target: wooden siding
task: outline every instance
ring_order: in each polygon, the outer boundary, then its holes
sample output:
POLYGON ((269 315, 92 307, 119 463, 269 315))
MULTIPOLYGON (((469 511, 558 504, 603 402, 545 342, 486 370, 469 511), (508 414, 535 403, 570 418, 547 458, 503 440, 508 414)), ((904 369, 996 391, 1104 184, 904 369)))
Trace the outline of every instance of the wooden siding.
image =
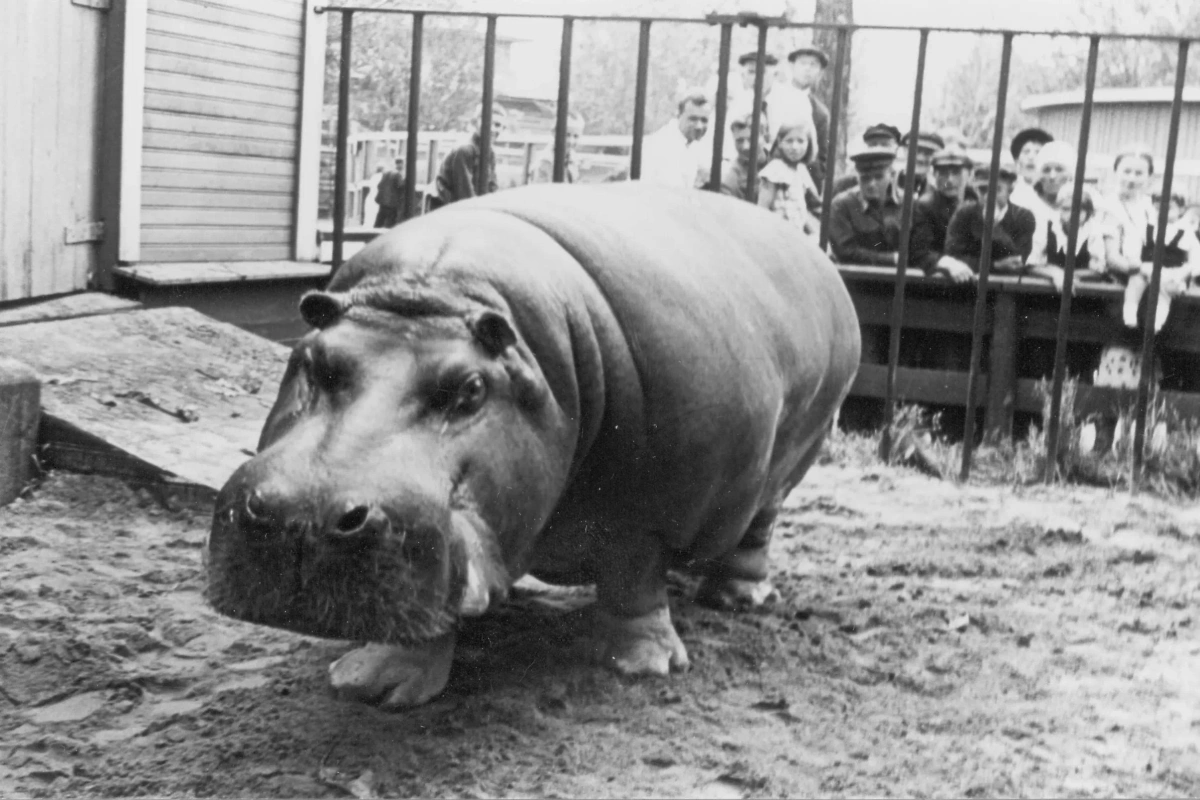
POLYGON ((66 229, 100 219, 97 183, 106 13, 67 2, 40 0, 17 0, 4 4, 3 22, 0 26, 0 301, 65 293, 86 288, 89 275, 98 263, 97 245, 93 242, 67 243, 66 229))
POLYGON ((141 262, 259 260, 291 258, 295 211, 296 167, 303 51, 304 0, 149 0, 147 22, 140 253, 141 262))

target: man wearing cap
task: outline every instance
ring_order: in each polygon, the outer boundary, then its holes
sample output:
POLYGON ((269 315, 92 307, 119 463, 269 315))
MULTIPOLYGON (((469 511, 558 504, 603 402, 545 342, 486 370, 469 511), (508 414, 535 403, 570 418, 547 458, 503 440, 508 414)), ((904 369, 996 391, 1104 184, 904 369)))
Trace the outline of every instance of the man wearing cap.
POLYGON ((1033 186, 1037 179, 1037 156, 1044 145, 1054 140, 1053 136, 1041 128, 1029 128, 1016 133, 1010 145, 1010 151, 1017 168, 1018 178, 1010 202, 1031 209, 1036 207, 1033 203, 1038 199, 1033 186))
MULTIPOLYGON (((441 165, 436 179, 437 197, 431 205, 438 206, 475 196, 495 192, 498 188, 495 164, 495 150, 490 148, 486 182, 482 185, 477 184, 477 169, 481 153, 481 136, 477 129, 470 141, 459 146, 447 154, 441 165)), ((492 143, 496 142, 504 130, 506 114, 502 106, 493 106, 492 117, 492 143)), ((482 108, 477 111, 480 126, 482 123, 482 108)))
MULTIPOLYGON (((862 140, 867 147, 890 148, 893 152, 897 151, 901 137, 901 131, 894 126, 883 123, 877 123, 866 128, 862 135, 862 140)), ((858 184, 857 173, 851 172, 835 180, 833 190, 834 196, 853 187, 858 184)), ((823 189, 822 185, 817 185, 823 189)))
POLYGON ((704 156, 703 148, 698 144, 708 130, 709 120, 709 104, 707 96, 703 92, 693 91, 681 98, 677 105, 677 116, 657 131, 644 138, 641 179, 649 183, 687 188, 697 187, 704 156))
MULTIPOLYGON (((724 162, 721 174, 721 193, 727 195, 751 202, 756 202, 756 192, 749 182, 749 169, 751 145, 751 114, 747 112, 734 118, 730 125, 731 135, 737 154, 735 158, 724 162)), ((758 164, 760 168, 767 162, 769 143, 767 136, 767 118, 764 113, 760 118, 760 142, 758 152, 758 164)))
POLYGON ((842 263, 870 265, 897 265, 900 233, 900 206, 892 190, 894 151, 886 147, 867 147, 850 156, 858 176, 858 185, 836 196, 832 202, 829 230, 829 240, 834 257, 842 263))
MULTIPOLYGON (((996 187, 995 216, 992 237, 992 270, 998 272, 1022 272, 1032 249, 1036 223, 1033 212, 1010 202, 1014 184, 1018 178, 1016 166, 1011 159, 1002 159, 996 187)), ((946 237, 945 250, 939 265, 951 269, 951 262, 956 261, 967 266, 974 272, 979 272, 982 252, 982 241, 985 224, 987 184, 976 186, 980 194, 980 202, 964 203, 955 213, 950 222, 946 237)))
MULTIPOLYGON (((947 275, 956 283, 969 282, 974 274, 966 264, 952 260, 940 264, 945 245, 947 230, 952 216, 968 194, 967 173, 972 161, 962 149, 945 149, 932 157, 931 163, 934 175, 933 188, 914 202, 910 241, 910 264, 921 269, 928 275, 940 273, 947 275)), ((970 200, 977 200, 975 192, 970 190, 970 200)))
POLYGON ((788 56, 791 72, 791 81, 774 89, 767 111, 776 125, 794 121, 811 119, 815 128, 817 144, 817 154, 808 167, 814 181, 818 187, 823 187, 824 165, 829 139, 830 112, 823 102, 814 95, 813 91, 828 64, 828 58, 824 52, 816 48, 805 46, 791 51, 788 56))
MULTIPOLYGON (((945 142, 937 133, 920 132, 917 138, 916 146, 914 198, 919 198, 925 193, 928 183, 927 177, 933 154, 945 148, 945 142)), ((898 166, 898 179, 896 183, 896 191, 902 200, 905 189, 906 179, 905 171, 907 162, 907 149, 910 145, 911 137, 911 131, 902 137, 900 144, 903 150, 897 152, 898 166)))

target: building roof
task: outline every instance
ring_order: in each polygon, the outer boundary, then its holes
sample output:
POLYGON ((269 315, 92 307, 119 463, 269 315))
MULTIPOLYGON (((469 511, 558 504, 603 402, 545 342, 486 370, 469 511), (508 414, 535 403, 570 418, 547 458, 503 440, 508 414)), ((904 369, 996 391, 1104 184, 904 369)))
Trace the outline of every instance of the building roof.
MULTIPOLYGON (((1171 104, 1175 90, 1171 87, 1140 87, 1138 88, 1109 88, 1095 89, 1093 101, 1097 104, 1131 104, 1138 103, 1161 104, 1171 104)), ((1084 97, 1082 89, 1036 95, 1026 98, 1021 104, 1021 110, 1028 111, 1049 107, 1082 105, 1084 97)), ((1183 99, 1184 103, 1200 103, 1200 87, 1184 88, 1183 99)))

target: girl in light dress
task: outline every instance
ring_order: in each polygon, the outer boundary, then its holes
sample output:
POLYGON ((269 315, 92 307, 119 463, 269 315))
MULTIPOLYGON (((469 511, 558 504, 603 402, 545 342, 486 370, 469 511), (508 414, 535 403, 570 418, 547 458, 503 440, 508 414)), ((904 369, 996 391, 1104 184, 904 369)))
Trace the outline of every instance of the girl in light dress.
MULTIPOLYGON (((1065 183, 1058 191, 1056 202, 1057 215, 1052 219, 1039 221, 1033 240, 1033 248, 1028 264, 1032 267, 1030 274, 1047 277, 1061 294, 1063 287, 1071 212, 1075 183, 1065 183)), ((1096 200, 1091 190, 1085 187, 1081 197, 1076 244, 1075 279, 1100 278, 1106 271, 1106 247, 1102 220, 1098 217, 1096 200), (1080 274, 1079 270, 1088 270, 1090 274, 1080 274)))
POLYGON ((820 193, 810 174, 808 166, 817 156, 817 145, 814 126, 809 119, 782 123, 777 131, 771 153, 771 160, 759 173, 758 205, 801 227, 805 233, 815 238, 819 235, 819 221, 813 212, 821 205, 820 193))

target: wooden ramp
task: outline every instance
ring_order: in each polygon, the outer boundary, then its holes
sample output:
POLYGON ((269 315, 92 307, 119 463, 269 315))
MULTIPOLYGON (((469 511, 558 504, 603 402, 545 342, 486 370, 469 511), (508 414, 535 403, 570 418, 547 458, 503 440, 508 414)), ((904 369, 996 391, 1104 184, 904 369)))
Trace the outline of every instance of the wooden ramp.
POLYGON ((289 349, 188 308, 122 309, 93 316, 0 325, 0 352, 14 357, 35 369, 42 381, 43 423, 38 437, 45 466, 113 474, 140 482, 164 484, 187 500, 210 501, 232 472, 254 452, 260 430, 276 395, 289 349))

